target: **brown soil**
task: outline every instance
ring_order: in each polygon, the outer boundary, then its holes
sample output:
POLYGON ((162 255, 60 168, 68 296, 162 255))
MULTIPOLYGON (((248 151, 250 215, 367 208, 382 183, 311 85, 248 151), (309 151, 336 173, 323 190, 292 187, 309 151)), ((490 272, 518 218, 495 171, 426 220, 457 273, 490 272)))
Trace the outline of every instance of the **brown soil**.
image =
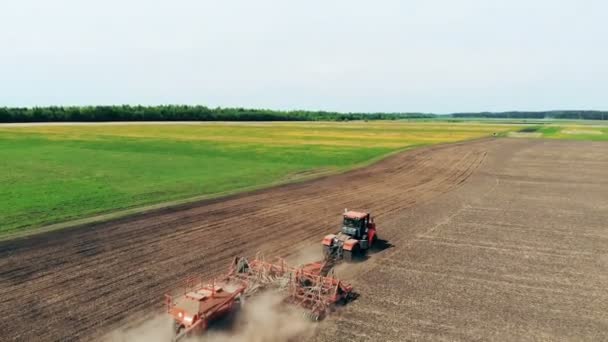
POLYGON ((323 235, 337 228, 340 212, 345 208, 369 209, 375 214, 381 235, 394 246, 371 256, 368 261, 341 270, 356 286, 362 297, 322 324, 318 340, 501 339, 608 338, 608 238, 605 228, 608 217, 608 144, 529 140, 497 139, 426 148, 398 154, 372 166, 341 175, 220 199, 204 201, 116 220, 0 243, 0 329, 5 340, 90 340, 124 324, 129 319, 159 308, 163 295, 189 274, 215 275, 223 271, 231 257, 265 251, 275 255, 289 255, 318 242, 323 235))
POLYGON ((507 341, 537 340, 608 341, 608 143, 505 139, 498 144, 490 143, 486 160, 464 185, 425 204, 401 211, 382 220, 382 234, 396 246, 372 256, 367 262, 350 267, 343 274, 353 281, 361 297, 323 325, 317 341, 492 340, 507 341))

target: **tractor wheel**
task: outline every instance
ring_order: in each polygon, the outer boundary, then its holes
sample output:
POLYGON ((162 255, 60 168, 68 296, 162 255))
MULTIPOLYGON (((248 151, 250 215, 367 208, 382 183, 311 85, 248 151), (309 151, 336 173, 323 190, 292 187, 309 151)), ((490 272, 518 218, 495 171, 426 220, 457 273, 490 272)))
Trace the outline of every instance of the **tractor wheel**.
POLYGON ((372 251, 376 251, 377 249, 377 236, 374 236, 370 242, 369 244, 369 248, 368 249, 372 251))
POLYGON ((325 257, 327 257, 331 256, 332 252, 332 248, 333 247, 324 245, 323 248, 323 253, 325 257))
POLYGON ((354 245, 351 251, 344 251, 344 260, 347 262, 352 262, 358 260, 361 256, 362 254, 360 248, 358 244, 354 245))
POLYGON ((353 254, 352 251, 345 251, 347 250, 343 251, 343 257, 344 261, 348 262, 352 262, 353 258, 353 254))

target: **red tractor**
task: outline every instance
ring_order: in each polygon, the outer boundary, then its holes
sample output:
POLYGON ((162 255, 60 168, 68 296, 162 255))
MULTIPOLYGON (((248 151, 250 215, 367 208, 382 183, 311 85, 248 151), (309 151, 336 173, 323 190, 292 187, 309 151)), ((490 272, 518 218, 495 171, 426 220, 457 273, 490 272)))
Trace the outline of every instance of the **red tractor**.
POLYGON ((324 251, 326 258, 337 260, 342 258, 348 261, 364 256, 368 249, 372 248, 377 240, 377 235, 376 226, 373 219, 369 213, 363 212, 345 210, 343 217, 343 224, 340 232, 336 234, 332 234, 328 235, 323 239, 324 251))

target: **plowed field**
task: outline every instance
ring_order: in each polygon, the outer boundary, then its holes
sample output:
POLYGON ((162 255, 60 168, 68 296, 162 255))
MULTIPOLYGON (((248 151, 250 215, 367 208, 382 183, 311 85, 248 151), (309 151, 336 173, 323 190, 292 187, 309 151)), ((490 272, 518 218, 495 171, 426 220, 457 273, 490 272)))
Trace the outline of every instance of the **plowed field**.
POLYGON ((383 236, 396 246, 376 255, 366 262, 352 267, 344 274, 363 295, 340 315, 325 323, 318 337, 319 341, 393 341, 416 340, 445 341, 514 341, 537 340, 608 341, 608 147, 606 143, 531 140, 513 140, 487 144, 488 153, 484 162, 462 186, 427 203, 406 209, 382 220, 383 236))
POLYGON ((194 274, 214 275, 224 270, 231 257, 265 251, 275 255, 288 255, 319 241, 323 235, 336 229, 343 208, 369 209, 375 214, 381 236, 394 245, 362 263, 345 269, 345 277, 353 281, 362 297, 322 324, 318 340, 488 339, 569 338, 607 339, 608 238, 605 225, 608 220, 608 146, 601 143, 550 142, 508 139, 485 140, 420 149, 395 155, 368 167, 336 176, 215 200, 205 201, 116 220, 0 243, 0 330, 6 340, 91 340, 123 324, 131 317, 157 309, 164 293, 186 276, 194 274))

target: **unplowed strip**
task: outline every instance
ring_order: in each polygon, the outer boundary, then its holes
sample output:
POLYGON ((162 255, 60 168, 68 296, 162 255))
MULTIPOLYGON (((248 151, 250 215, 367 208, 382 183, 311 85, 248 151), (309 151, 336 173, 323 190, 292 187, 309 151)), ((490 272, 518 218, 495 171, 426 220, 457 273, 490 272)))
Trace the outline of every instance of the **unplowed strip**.
POLYGON ((281 255, 293 253, 300 246, 318 242, 322 236, 337 229, 339 216, 344 208, 371 209, 380 223, 417 203, 421 203, 461 185, 484 160, 487 151, 497 141, 485 140, 474 142, 414 150, 396 155, 374 165, 344 174, 299 184, 294 184, 223 199, 205 201, 107 222, 0 243, 0 329, 5 340, 48 341, 88 340, 121 325, 130 317, 158 309, 163 295, 185 277, 192 274, 215 275, 224 270, 230 258, 236 255, 249 255, 259 250, 281 255))

